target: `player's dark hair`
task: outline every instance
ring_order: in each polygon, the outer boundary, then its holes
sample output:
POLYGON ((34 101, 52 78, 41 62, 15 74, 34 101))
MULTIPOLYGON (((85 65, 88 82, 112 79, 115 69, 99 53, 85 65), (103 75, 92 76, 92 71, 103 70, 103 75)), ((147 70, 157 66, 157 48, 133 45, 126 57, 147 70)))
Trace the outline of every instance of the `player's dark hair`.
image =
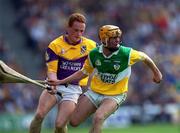
POLYGON ((75 21, 81 22, 82 23, 86 23, 86 20, 85 16, 79 13, 74 13, 69 17, 68 26, 71 27, 75 21))

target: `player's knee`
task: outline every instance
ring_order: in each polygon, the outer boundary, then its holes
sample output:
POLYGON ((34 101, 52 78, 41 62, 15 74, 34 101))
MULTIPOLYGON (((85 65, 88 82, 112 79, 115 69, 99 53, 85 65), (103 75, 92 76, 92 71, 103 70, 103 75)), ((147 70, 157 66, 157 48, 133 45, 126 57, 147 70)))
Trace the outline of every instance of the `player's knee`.
POLYGON ((103 123, 103 122, 105 119, 104 115, 103 115, 99 113, 95 113, 93 118, 93 122, 94 124, 103 123))
POLYGON ((73 127, 77 127, 80 123, 76 120, 71 119, 73 120, 70 121, 70 125, 73 127))
POLYGON ((45 114, 41 112, 37 112, 35 116, 35 119, 38 120, 43 120, 45 116, 45 114))
POLYGON ((56 120, 55 125, 56 128, 58 129, 62 129, 66 127, 66 122, 64 122, 60 120, 56 120))

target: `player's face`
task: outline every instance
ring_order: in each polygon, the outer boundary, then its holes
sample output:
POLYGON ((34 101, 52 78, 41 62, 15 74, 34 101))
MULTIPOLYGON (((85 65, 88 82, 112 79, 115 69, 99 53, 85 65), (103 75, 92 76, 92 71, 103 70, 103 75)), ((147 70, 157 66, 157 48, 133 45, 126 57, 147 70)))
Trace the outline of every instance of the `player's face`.
POLYGON ((118 46, 120 42, 120 40, 121 40, 119 36, 118 37, 114 37, 110 38, 109 39, 107 46, 109 48, 113 48, 111 49, 115 48, 115 50, 118 46))
POLYGON ((83 23, 75 21, 71 27, 68 27, 68 32, 67 30, 68 34, 68 38, 71 43, 77 43, 81 38, 81 37, 83 34, 85 30, 85 23, 83 23))

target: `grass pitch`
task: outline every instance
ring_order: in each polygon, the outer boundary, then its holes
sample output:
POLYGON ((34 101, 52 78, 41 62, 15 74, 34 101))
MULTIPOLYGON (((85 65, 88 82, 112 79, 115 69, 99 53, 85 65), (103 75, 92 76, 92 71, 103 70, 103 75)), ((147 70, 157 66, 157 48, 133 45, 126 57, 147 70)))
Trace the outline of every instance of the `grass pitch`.
MULTIPOLYGON (((126 128, 113 128, 103 129, 102 133, 180 133, 180 127, 179 125, 163 124, 154 124, 150 125, 136 125, 126 128)), ((89 128, 69 128, 69 132, 67 133, 88 133, 89 128)), ((25 130, 21 131, 1 131, 0 129, 0 133, 28 133, 27 129, 25 132, 25 130)), ((44 129, 43 128, 42 133, 53 133, 53 129, 44 129)))

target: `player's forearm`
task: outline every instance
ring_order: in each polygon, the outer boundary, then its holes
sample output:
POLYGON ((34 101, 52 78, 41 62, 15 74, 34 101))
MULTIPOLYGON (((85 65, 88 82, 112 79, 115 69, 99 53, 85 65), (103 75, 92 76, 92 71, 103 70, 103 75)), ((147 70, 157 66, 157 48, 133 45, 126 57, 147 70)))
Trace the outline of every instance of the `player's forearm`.
POLYGON ((145 59, 144 62, 153 72, 154 73, 158 73, 159 71, 159 70, 153 61, 149 56, 145 55, 145 59))
POLYGON ((47 75, 48 79, 53 80, 57 80, 57 74, 54 72, 47 72, 47 75))
POLYGON ((154 76, 153 77, 153 81, 157 83, 161 83, 160 82, 162 79, 162 74, 151 58, 145 54, 144 58, 145 57, 144 63, 152 70, 154 76))
POLYGON ((79 81, 84 78, 88 76, 81 71, 79 71, 70 76, 62 80, 61 79, 61 84, 67 84, 73 82, 79 81))

